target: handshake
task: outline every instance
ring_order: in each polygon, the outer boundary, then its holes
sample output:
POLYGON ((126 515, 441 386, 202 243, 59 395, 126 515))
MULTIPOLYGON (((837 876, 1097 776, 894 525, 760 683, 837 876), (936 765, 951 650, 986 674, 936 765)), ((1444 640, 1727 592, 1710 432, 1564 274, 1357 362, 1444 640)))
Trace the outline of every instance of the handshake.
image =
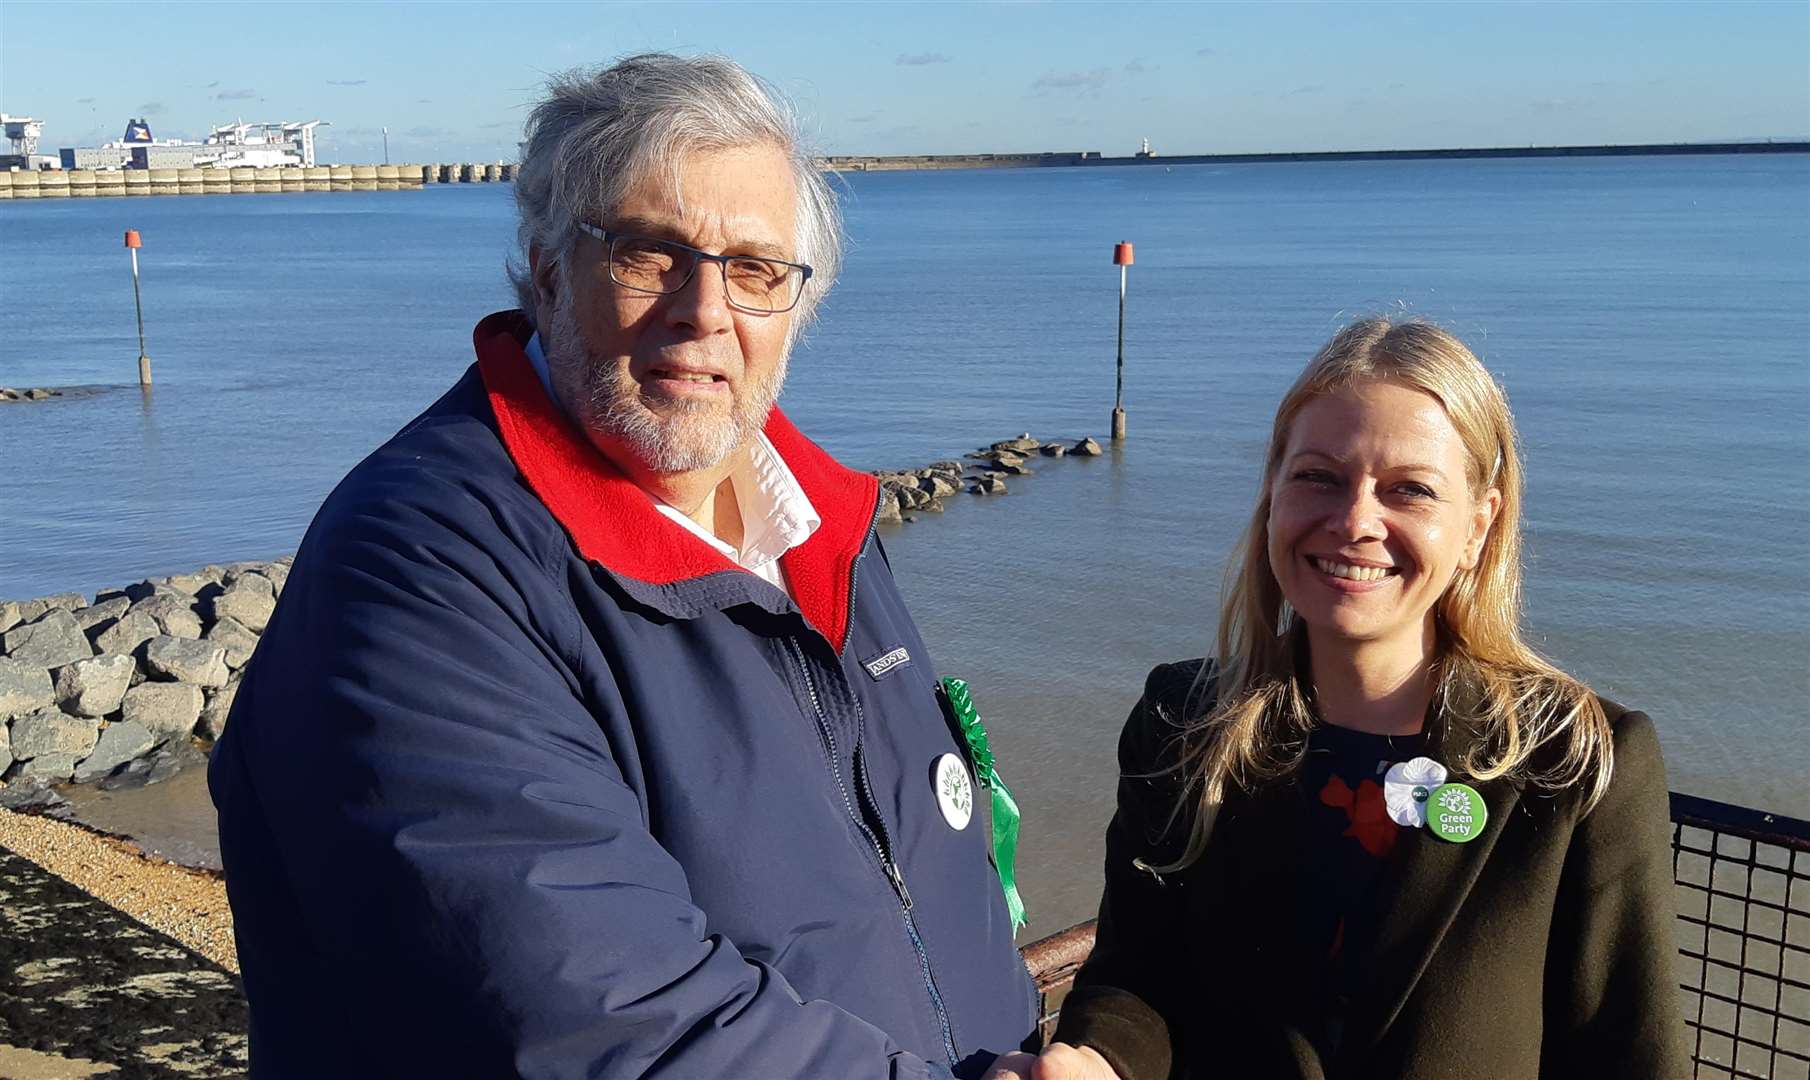
POLYGON ((1087 1046, 1076 1047, 1057 1041, 1046 1047, 1040 1056, 1021 1052, 1015 1052, 999 1056, 985 1075, 985 1080, 1121 1080, 1117 1073, 1097 1051, 1087 1046))

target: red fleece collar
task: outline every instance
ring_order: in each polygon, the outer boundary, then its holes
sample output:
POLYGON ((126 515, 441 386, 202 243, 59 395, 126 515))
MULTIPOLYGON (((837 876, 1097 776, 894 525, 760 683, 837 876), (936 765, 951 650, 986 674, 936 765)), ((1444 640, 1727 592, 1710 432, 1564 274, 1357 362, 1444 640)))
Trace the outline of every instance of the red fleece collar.
MULTIPOLYGON (((651 498, 601 455, 550 400, 523 349, 533 329, 520 311, 507 311, 485 317, 474 330, 474 343, 482 378, 505 445, 527 483, 574 540, 580 554, 614 573, 657 586, 727 571, 745 572, 656 509, 651 498)), ((795 475, 823 522, 807 540, 781 556, 793 599, 807 620, 841 653, 849 626, 853 565, 865 542, 879 494, 876 478, 847 469, 806 438, 775 407, 763 431, 795 475)))

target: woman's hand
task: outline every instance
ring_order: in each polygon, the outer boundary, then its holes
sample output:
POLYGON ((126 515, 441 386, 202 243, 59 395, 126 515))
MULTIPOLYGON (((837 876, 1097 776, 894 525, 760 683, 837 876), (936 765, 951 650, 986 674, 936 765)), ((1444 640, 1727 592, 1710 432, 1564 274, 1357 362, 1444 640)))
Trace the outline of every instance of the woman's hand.
POLYGON ((1072 1046, 1058 1041, 1049 1045, 1037 1060, 1030 1074, 1031 1080, 1120 1080, 1116 1072, 1099 1053, 1089 1046, 1072 1046))

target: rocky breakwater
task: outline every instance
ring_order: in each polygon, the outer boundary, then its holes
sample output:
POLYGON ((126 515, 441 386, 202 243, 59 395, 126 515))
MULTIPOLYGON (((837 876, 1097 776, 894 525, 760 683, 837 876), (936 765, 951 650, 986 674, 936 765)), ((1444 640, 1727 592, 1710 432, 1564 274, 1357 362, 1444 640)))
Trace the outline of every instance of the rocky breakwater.
POLYGON ((1090 436, 1071 443, 1063 441, 1043 442, 1026 433, 1014 438, 999 441, 965 455, 963 461, 943 460, 912 471, 874 471, 881 484, 882 492, 878 521, 895 523, 915 521, 915 514, 944 511, 943 498, 964 491, 977 495, 998 495, 1007 493, 1006 477, 1031 475, 1031 458, 1093 457, 1104 453, 1101 444, 1090 436))
POLYGON ((31 401, 40 401, 64 395, 64 391, 52 388, 15 388, 0 386, 0 402, 31 401))
POLYGON ((288 576, 290 560, 211 566, 195 573, 152 579, 88 598, 76 593, 0 603, 0 806, 40 801, 47 786, 70 781, 114 786, 154 781, 191 761, 224 730, 234 694, 288 576))

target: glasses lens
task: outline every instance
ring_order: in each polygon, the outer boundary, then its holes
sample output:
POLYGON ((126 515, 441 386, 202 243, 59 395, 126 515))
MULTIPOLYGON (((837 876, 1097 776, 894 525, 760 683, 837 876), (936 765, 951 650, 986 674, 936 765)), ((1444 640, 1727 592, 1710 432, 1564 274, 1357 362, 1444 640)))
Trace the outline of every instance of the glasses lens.
POLYGON ((774 312, 789 309, 795 301, 798 284, 803 277, 797 268, 786 264, 759 258, 736 258, 724 262, 725 277, 731 301, 739 306, 757 311, 774 312))
POLYGON ((612 243, 610 262, 611 277, 619 284, 646 292, 663 293, 675 291, 683 286, 691 271, 693 259, 690 252, 662 241, 640 237, 618 236, 612 243))

